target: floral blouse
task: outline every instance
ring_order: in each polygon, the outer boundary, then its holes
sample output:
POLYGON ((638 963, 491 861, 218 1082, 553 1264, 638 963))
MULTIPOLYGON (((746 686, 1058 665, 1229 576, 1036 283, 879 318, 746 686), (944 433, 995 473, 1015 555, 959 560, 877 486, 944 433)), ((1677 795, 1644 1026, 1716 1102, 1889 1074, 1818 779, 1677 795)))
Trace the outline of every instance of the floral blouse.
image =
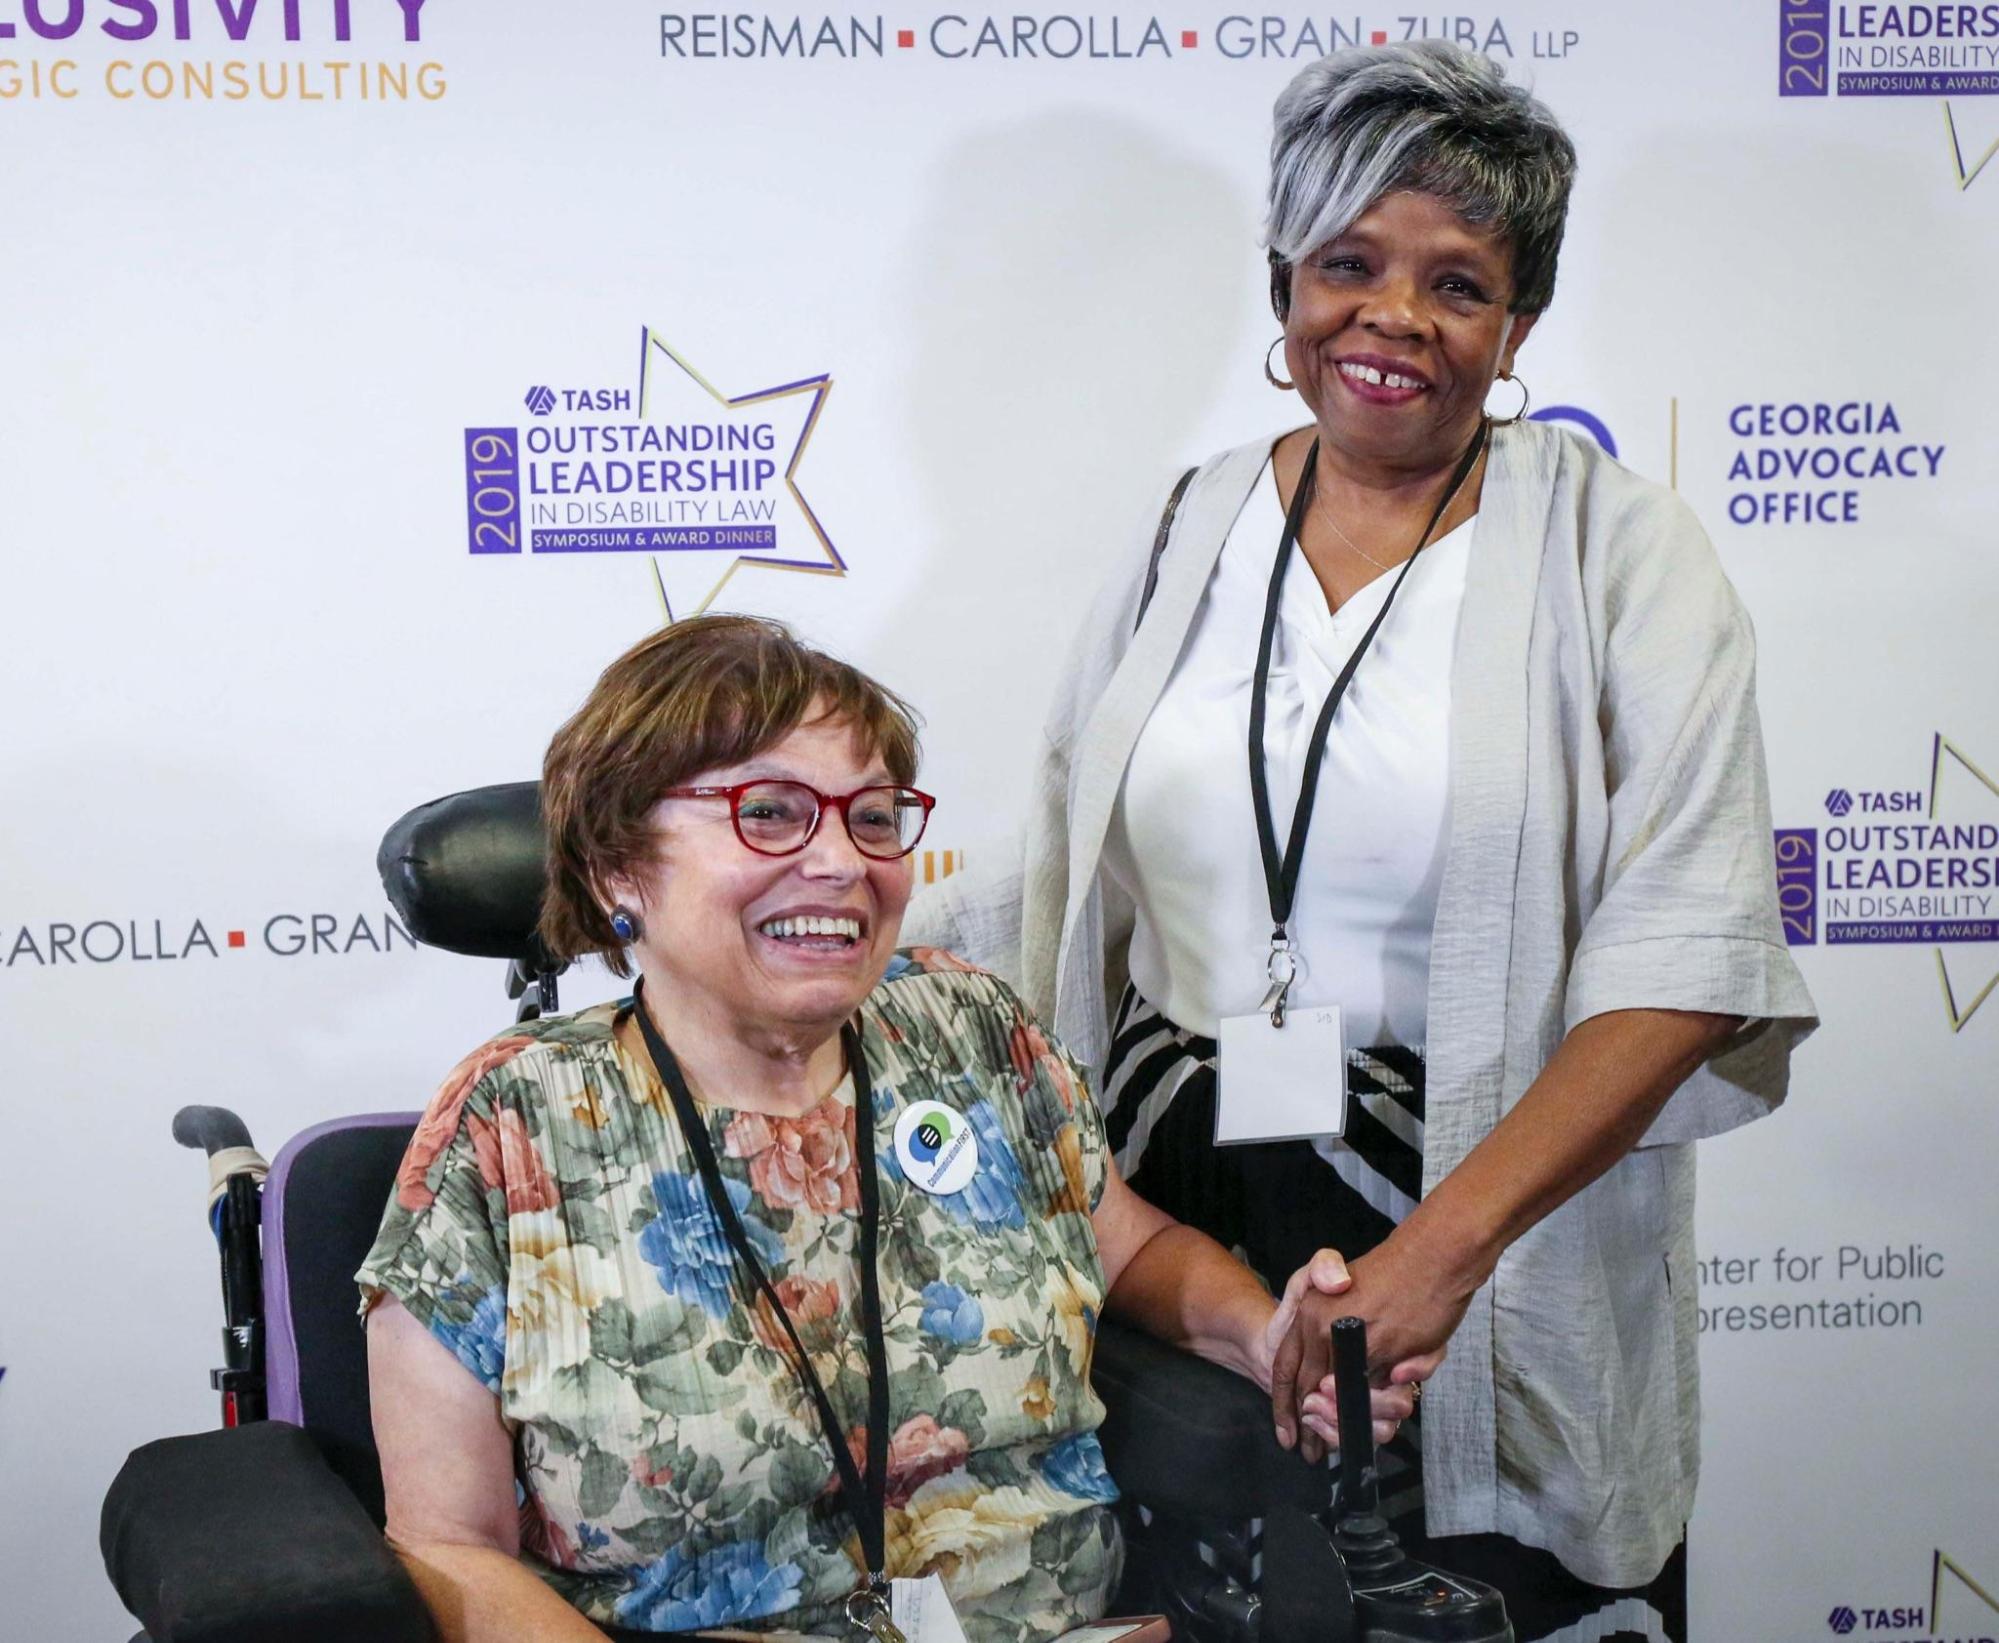
MULTIPOLYGON (((525 1559, 584 1615, 604 1624, 671 1633, 726 1626, 845 1636, 844 1601, 860 1574, 858 1543, 817 1416, 778 1349, 782 1330, 764 1306, 746 1309, 725 1238, 626 1002, 519 1025, 474 1051, 447 1078, 415 1131, 376 1242, 358 1275, 364 1309, 389 1292, 494 1393, 515 1436, 525 1559)), ((1120 1569, 1120 1550, 1088 1371, 1104 1280, 1090 1217, 1106 1179, 1104 1131, 1078 1066, 1048 1041, 1006 985, 938 951, 898 956, 860 1011, 882 1190, 880 1279, 892 1397, 886 1553, 891 1576, 940 1573, 972 1643, 1028 1643, 1099 1617, 1120 1569), (931 1196, 906 1182, 892 1141, 899 1112, 924 1099, 962 1111, 978 1140, 978 1171, 959 1193, 931 1196)), ((854 1092, 850 1080, 799 1119, 705 1108, 727 1191, 862 1458, 867 1372, 859 1336, 854 1092)))

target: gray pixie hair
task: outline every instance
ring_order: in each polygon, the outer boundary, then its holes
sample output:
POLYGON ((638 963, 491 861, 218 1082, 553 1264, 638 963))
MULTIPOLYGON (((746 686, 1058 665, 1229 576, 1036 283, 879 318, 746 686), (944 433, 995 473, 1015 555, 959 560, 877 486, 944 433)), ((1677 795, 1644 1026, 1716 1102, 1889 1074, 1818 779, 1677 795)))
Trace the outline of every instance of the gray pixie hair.
POLYGON ((1529 92, 1506 81, 1503 70, 1489 58, 1441 39, 1342 50, 1312 63, 1295 76, 1275 102, 1266 239, 1277 280, 1288 283, 1288 265, 1343 232, 1386 193, 1410 191, 1435 195, 1467 221, 1497 231, 1512 247, 1515 290, 1512 311, 1538 314, 1551 302, 1576 160, 1572 144, 1548 109, 1529 92))

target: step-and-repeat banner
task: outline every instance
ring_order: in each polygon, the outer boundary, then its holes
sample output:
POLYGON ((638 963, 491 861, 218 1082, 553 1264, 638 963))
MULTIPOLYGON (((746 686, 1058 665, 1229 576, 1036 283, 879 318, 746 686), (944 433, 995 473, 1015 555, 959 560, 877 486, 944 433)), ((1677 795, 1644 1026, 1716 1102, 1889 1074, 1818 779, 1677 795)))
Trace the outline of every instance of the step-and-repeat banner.
MULTIPOLYGON (((1999 1156, 1999 670, 1991 282, 1999 235, 1999 6, 1522 0, 1467 14, 1355 10, 676 11, 624 0, 0 0, 0 1019, 0 1232, 0 1634, 27 1639, 124 1639, 94 1544, 100 1495, 132 1445, 212 1423, 220 1315, 201 1164, 168 1138, 179 1104, 232 1105, 267 1149, 329 1114, 420 1106, 443 1068, 510 1017, 498 966, 417 949, 383 901, 372 859, 386 825, 432 795, 535 773, 544 743, 605 661, 665 616, 711 606, 777 614, 889 680, 926 712, 934 876, 1009 831, 1060 650, 1104 564, 1148 535, 1169 476, 1200 455, 1299 419, 1259 369, 1273 335, 1256 235, 1270 102, 1299 64, 1335 46, 1440 33, 1492 54, 1566 120, 1583 159, 1556 302, 1520 359, 1536 404, 1689 498, 1755 616, 1788 932, 1825 1015, 1781 1115, 1702 1150, 1705 1477, 1692 1535, 1695 1635, 1703 1641, 1999 1637, 1993 1160, 1999 1156)), ((597 971, 564 981, 571 1003, 610 991, 597 971)))

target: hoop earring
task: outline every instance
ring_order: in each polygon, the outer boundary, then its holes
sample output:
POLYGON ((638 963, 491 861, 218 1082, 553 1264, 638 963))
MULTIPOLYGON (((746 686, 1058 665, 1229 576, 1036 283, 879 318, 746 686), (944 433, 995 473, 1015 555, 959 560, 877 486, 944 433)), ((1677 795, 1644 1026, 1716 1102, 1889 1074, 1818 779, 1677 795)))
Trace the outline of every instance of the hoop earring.
POLYGON ((1512 382, 1519 388, 1521 395, 1520 405, 1511 417, 1488 417, 1494 426, 1505 426, 1515 424, 1526 417, 1531 399, 1530 393, 1523 379, 1509 371, 1500 371, 1497 380, 1512 382))
POLYGON ((643 933, 643 923, 637 915, 621 905, 614 909, 610 915, 609 922, 614 934, 622 943, 629 945, 637 941, 643 933))
POLYGON ((1295 391, 1295 383, 1281 378, 1274 372, 1271 361, 1277 349, 1283 345, 1285 337, 1281 334, 1267 351, 1263 368, 1266 379, 1271 386, 1282 391, 1295 391))

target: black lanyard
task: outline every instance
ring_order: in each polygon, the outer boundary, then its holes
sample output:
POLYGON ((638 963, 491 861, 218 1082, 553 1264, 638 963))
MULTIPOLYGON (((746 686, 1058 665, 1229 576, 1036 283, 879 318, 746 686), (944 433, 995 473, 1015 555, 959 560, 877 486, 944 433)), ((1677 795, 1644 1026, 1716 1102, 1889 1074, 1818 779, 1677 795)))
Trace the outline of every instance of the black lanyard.
POLYGON ((871 1080, 858 1031, 851 1023, 842 1028, 842 1041, 855 1093, 855 1128, 860 1200, 859 1251, 862 1320, 867 1360, 868 1412, 865 1477, 855 1463, 836 1412, 789 1315, 754 1252, 722 1181, 711 1137, 675 1057, 656 1030, 644 1005, 642 983, 634 987, 634 1010, 651 1059, 672 1100, 682 1130, 693 1153, 709 1201, 736 1257, 737 1273, 768 1306, 782 1326, 793 1350, 792 1368, 815 1406, 840 1482, 843 1501, 858 1531, 871 1593, 885 1592, 885 1509, 888 1461, 889 1388, 877 1264, 881 1196, 876 1167, 871 1080))
POLYGON ((1319 442, 1316 437, 1308 451, 1284 526, 1270 580, 1254 676, 1248 735, 1251 792, 1272 923, 1272 990, 1265 1002, 1275 1026, 1282 1027, 1285 997, 1291 977, 1288 930, 1317 792, 1318 778, 1334 716, 1361 661, 1386 618, 1403 581, 1477 461, 1486 441, 1487 425, 1482 419, 1476 434, 1459 461, 1414 551, 1403 564, 1381 607, 1336 678, 1315 723, 1308 746, 1301 787, 1287 843, 1280 859, 1269 801, 1264 742, 1269 671, 1285 573, 1314 491, 1319 442))

